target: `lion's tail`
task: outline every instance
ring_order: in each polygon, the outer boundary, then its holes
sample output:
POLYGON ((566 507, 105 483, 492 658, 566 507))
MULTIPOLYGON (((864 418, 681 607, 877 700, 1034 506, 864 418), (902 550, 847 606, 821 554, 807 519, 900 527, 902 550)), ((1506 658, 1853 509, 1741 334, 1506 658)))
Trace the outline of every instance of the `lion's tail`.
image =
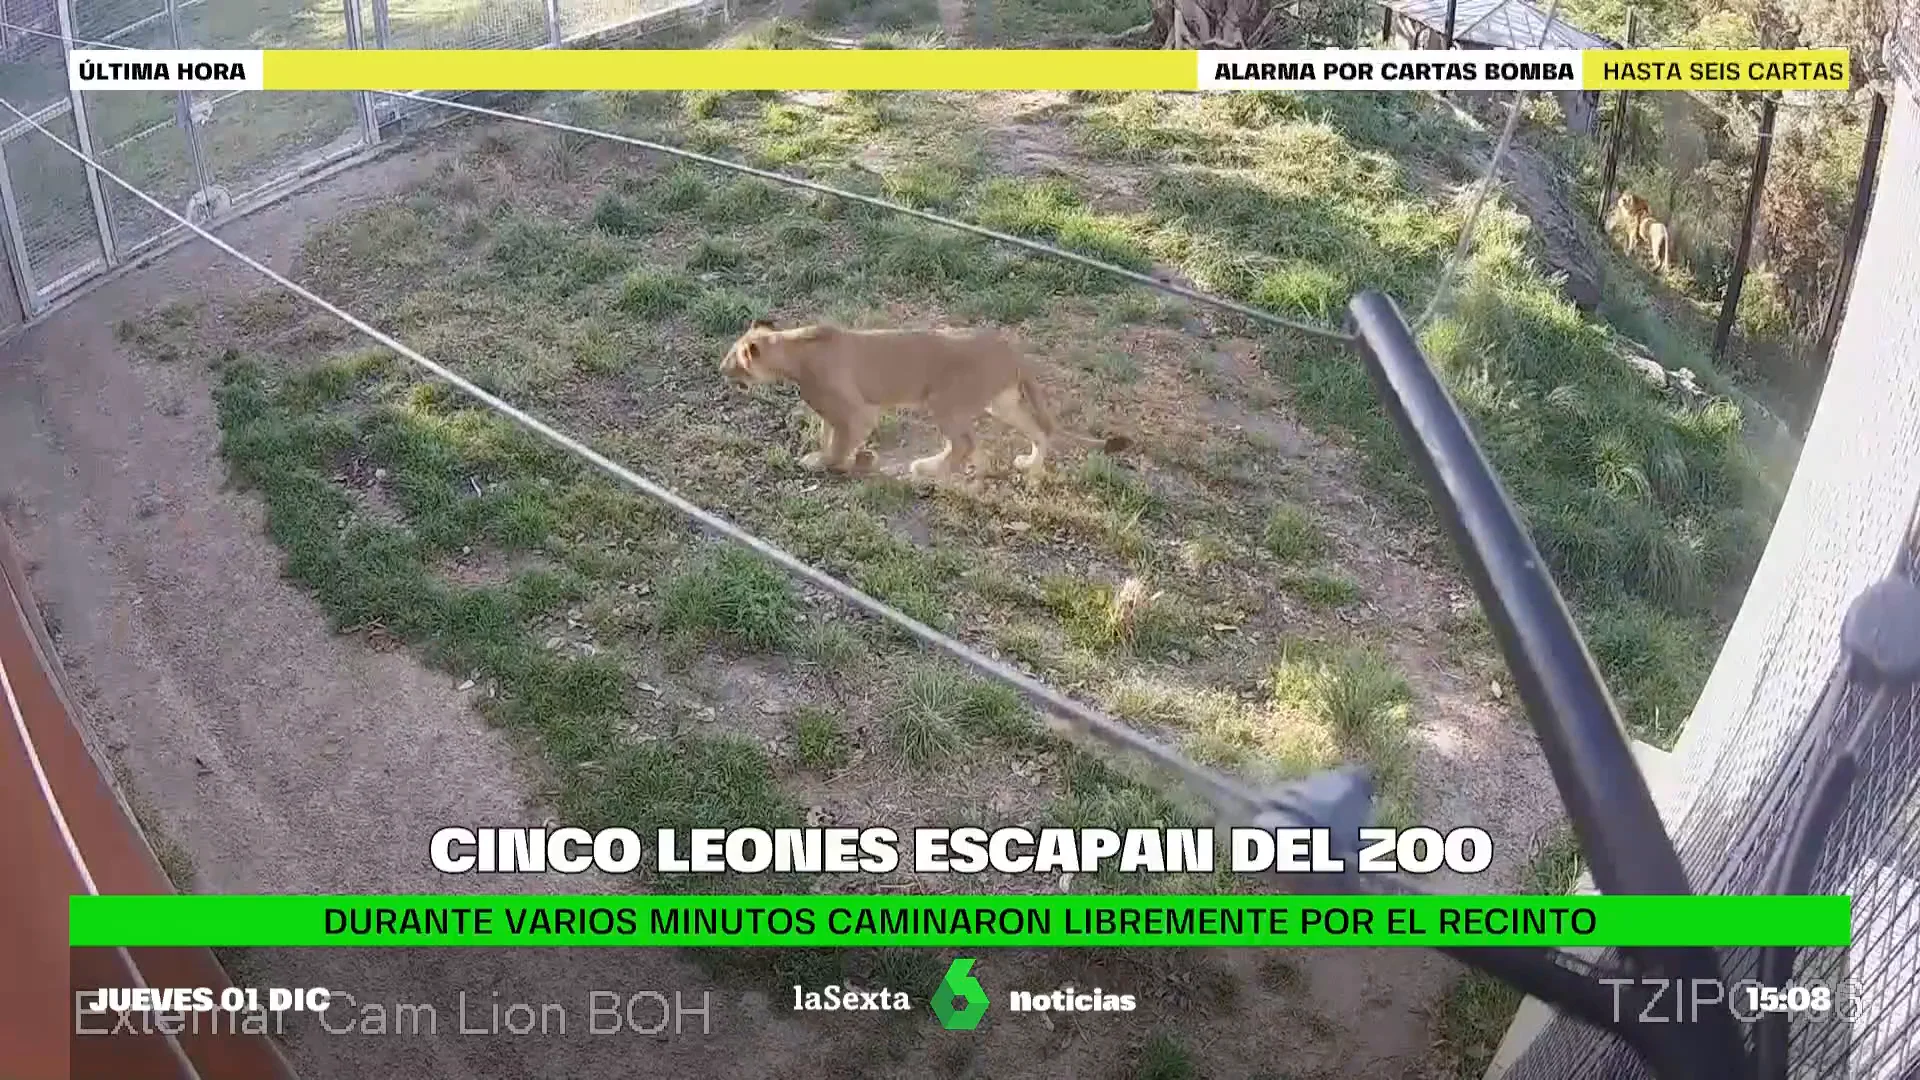
POLYGON ((1043 435, 1052 439, 1058 435, 1058 424, 1045 393, 1031 369, 1023 364, 1017 376, 1016 386, 1024 409, 1043 435))
POLYGON ((1132 446, 1132 440, 1124 436, 1109 436, 1104 439, 1062 430, 1041 386, 1031 369, 1023 365, 1018 376, 1016 385, 1023 405, 1037 427, 1049 439, 1064 437, 1085 445, 1098 446, 1104 453, 1113 454, 1123 452, 1132 446))

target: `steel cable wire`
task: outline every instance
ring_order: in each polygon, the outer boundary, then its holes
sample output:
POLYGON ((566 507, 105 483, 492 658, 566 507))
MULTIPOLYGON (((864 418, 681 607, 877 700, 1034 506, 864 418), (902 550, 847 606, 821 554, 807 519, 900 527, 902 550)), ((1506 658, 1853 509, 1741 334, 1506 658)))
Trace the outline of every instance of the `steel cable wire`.
MULTIPOLYGON (((1443 266, 1434 290, 1424 311, 1412 327, 1416 336, 1425 330, 1436 316, 1459 267, 1470 251, 1480 213, 1498 178, 1499 166, 1510 145, 1530 91, 1523 89, 1515 92, 1506 122, 1462 227, 1461 237, 1454 253, 1443 266)), ((1543 48, 1556 20, 1560 0, 1553 0, 1547 11, 1536 49, 1543 48)))

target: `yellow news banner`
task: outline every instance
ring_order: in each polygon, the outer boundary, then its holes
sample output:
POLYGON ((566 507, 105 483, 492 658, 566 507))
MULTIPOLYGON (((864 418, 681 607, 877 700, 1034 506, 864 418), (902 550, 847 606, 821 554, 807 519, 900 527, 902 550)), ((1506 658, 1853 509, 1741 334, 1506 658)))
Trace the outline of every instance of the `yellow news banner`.
POLYGON ((1581 50, 1581 88, 1589 90, 1818 90, 1845 91, 1851 88, 1850 52, 1844 48, 1795 50, 1581 50))
MULTIPOLYGON (((409 90, 421 91, 547 90, 880 90, 967 91, 1034 90, 1193 91, 1206 84, 1229 89, 1499 89, 1501 51, 1419 52, 1324 50, 1283 54, 1138 50, 271 50, 264 52, 259 88, 278 91, 409 90), (1306 61, 1260 64, 1267 55, 1306 61), (1461 64, 1478 65, 1476 73, 1459 78, 1461 64), (1246 65, 1221 76, 1220 63, 1246 65), (1371 65, 1363 79, 1356 65, 1371 65)), ((1577 63, 1566 80, 1532 71, 1519 75, 1535 88, 1602 90, 1766 90, 1845 91, 1853 76, 1846 49, 1811 50, 1590 50, 1552 54, 1577 63)))
POLYGON ((264 55, 263 90, 350 90, 395 89, 451 91, 766 90, 1195 90, 1197 62, 1195 52, 1024 50, 505 50, 267 51, 264 55))

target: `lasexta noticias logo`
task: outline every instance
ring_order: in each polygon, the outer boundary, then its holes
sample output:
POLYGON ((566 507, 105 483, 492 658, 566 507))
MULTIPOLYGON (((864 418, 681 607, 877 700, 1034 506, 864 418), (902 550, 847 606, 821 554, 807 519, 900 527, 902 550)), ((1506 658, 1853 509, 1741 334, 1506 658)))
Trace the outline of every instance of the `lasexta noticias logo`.
POLYGON ((978 1027, 988 1008, 988 1000, 983 988, 970 974, 975 961, 969 958, 954 959, 930 1001, 930 1005, 944 1028, 953 1031, 971 1031, 978 1027))

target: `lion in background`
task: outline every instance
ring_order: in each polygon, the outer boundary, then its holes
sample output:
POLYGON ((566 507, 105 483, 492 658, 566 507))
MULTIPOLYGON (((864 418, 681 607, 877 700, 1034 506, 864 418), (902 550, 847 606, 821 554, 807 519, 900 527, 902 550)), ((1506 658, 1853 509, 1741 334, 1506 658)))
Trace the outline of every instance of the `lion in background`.
POLYGON ((1626 252, 1630 258, 1638 247, 1644 246, 1657 268, 1664 272, 1672 268, 1672 237, 1669 227, 1654 217, 1650 206, 1645 199, 1631 192, 1623 192, 1615 204, 1612 224, 1626 226, 1626 252))
POLYGON ((803 469, 847 472, 871 456, 864 446, 885 409, 910 406, 926 412, 947 442, 942 452, 912 461, 908 471, 916 478, 946 478, 976 463, 975 422, 989 414, 1024 434, 1032 448, 1013 462, 1030 480, 1041 476, 1052 444, 1061 437, 1117 453, 1131 445, 1131 440, 1116 436, 1104 440, 1061 431, 1029 361, 1003 334, 989 330, 963 329, 909 330, 898 329, 852 330, 822 323, 781 330, 768 320, 755 320, 726 353, 719 372, 742 388, 757 383, 791 383, 827 428, 823 447, 799 459, 803 469))

